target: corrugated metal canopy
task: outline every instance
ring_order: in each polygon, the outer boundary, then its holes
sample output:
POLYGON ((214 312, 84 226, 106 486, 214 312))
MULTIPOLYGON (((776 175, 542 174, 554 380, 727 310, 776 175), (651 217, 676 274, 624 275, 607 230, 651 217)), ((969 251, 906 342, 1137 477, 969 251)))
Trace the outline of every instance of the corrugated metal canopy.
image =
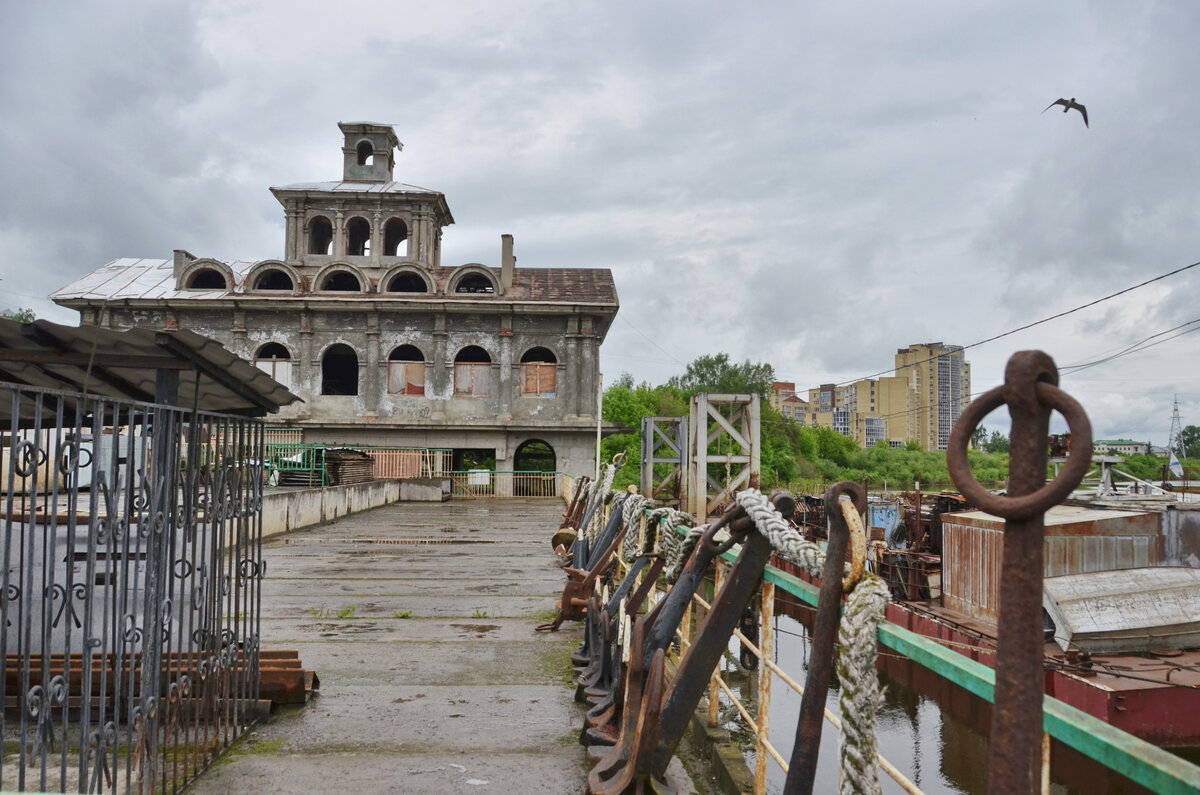
POLYGON ((1064 651, 1073 646, 1092 653, 1142 652, 1158 648, 1193 648, 1200 644, 1200 571, 1182 567, 1155 567, 1049 577, 1044 580, 1043 605, 1056 625, 1055 639, 1064 651))
MULTIPOLYGON (((187 330, 161 331, 139 327, 122 331, 89 326, 64 326, 39 319, 31 324, 0 318, 0 381, 102 397, 154 402, 157 370, 179 371, 177 406, 219 413, 261 416, 301 399, 258 368, 234 354, 217 342, 187 330)), ((11 422, 12 408, 0 400, 0 420, 11 422)))

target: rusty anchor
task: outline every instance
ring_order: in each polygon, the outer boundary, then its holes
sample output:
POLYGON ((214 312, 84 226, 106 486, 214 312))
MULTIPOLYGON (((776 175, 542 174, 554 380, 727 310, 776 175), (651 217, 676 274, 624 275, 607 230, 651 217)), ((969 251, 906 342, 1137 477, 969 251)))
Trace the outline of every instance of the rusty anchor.
MULTIPOLYGON (((589 757, 597 762, 588 779, 588 791, 596 795, 646 791, 662 779, 667 766, 747 604, 754 594, 771 553, 770 541, 754 529, 754 520, 739 506, 734 506, 708 527, 671 591, 646 615, 634 622, 620 727, 615 745, 610 748, 589 748, 589 757), (665 683, 665 656, 678 626, 714 558, 740 542, 743 547, 668 687, 665 683), (729 529, 730 537, 722 543, 716 542, 716 534, 723 526, 729 529)), ((770 501, 785 518, 795 511, 795 500, 785 492, 776 492, 770 501)))
POLYGON ((843 494, 849 496, 860 514, 866 511, 867 503, 865 490, 857 483, 842 481, 831 486, 824 495, 824 507, 828 525, 828 542, 811 643, 811 654, 794 744, 784 788, 784 793, 811 793, 813 789, 823 723, 824 710, 833 668, 833 656, 841 615, 844 563, 851 544, 851 532, 838 501, 843 494))
POLYGON ((627 531, 620 508, 624 499, 619 496, 613 503, 612 511, 605 528, 597 539, 597 545, 588 558, 585 568, 565 568, 568 579, 558 604, 558 614, 553 621, 536 627, 536 631, 556 631, 564 620, 577 620, 584 617, 588 600, 595 590, 598 577, 606 572, 615 562, 615 555, 627 531))
POLYGON ((1042 627, 1044 513, 1061 502, 1081 483, 1092 458, 1092 431, 1086 414, 1076 401, 1058 388, 1058 373, 1052 358, 1040 350, 1016 352, 1007 362, 1004 384, 987 392, 967 406, 952 430, 946 456, 951 477, 965 498, 980 509, 1005 519, 1003 546, 996 678, 989 767, 989 792, 998 795, 1017 795, 1039 791, 1042 758, 1044 641, 1042 627), (981 487, 971 473, 966 451, 970 435, 989 412, 1007 403, 1012 420, 1009 487, 1008 496, 994 495, 981 487), (1071 454, 1057 478, 1046 484, 1049 416, 1054 409, 1066 419, 1071 433, 1071 454))
MULTIPOLYGON (((666 562, 663 557, 655 555, 639 558, 634 565, 649 560, 649 568, 637 590, 624 601, 622 610, 622 596, 613 599, 605 609, 604 624, 607 633, 603 653, 610 668, 608 691, 598 687, 584 690, 583 695, 591 705, 585 717, 584 726, 580 739, 581 744, 590 747, 610 746, 616 744, 618 731, 621 721, 627 671, 622 663, 625 648, 616 644, 621 616, 636 615, 655 584, 666 562)), ((630 644, 626 638, 625 647, 630 644)))
POLYGON ((591 642, 587 652, 587 660, 579 669, 577 700, 583 700, 584 694, 600 691, 606 693, 611 690, 613 679, 613 645, 615 629, 614 623, 623 602, 627 614, 635 613, 648 591, 647 583, 652 586, 666 561, 659 555, 643 555, 635 559, 624 577, 602 608, 597 597, 589 603, 587 611, 587 639, 591 642), (649 569, 639 591, 630 598, 630 594, 647 565, 649 569))
POLYGON ((583 497, 591 480, 588 476, 582 476, 577 482, 575 492, 567 510, 564 514, 562 523, 556 532, 552 535, 551 546, 557 556, 561 559, 566 559, 568 550, 575 540, 582 516, 587 501, 583 497))

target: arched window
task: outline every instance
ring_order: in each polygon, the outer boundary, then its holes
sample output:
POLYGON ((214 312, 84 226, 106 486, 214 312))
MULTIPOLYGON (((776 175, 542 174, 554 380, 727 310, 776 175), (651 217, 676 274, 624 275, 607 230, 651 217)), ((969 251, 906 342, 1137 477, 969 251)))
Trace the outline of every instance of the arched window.
POLYGON ((454 364, 454 395, 461 397, 486 397, 490 395, 491 367, 491 358, 485 350, 477 346, 467 346, 457 353, 454 364))
POLYGON ((356 216, 348 221, 346 228, 346 254, 350 256, 365 256, 370 254, 371 229, 370 224, 366 219, 356 216))
POLYGON ((291 381, 291 359, 289 350, 281 344, 272 342, 264 345, 256 352, 254 362, 257 367, 269 375, 279 383, 290 387, 291 381))
POLYGON ((372 157, 374 151, 371 142, 367 140, 362 140, 357 145, 356 149, 358 165, 366 165, 372 157))
POLYGON ((309 223, 309 242, 308 253, 318 255, 329 255, 333 236, 333 226, 329 219, 323 216, 315 216, 309 223))
POLYGON ((408 256, 408 229, 403 219, 392 217, 384 225, 384 244, 383 255, 388 256, 408 256))
POLYGON ((425 366, 424 357, 420 350, 412 345, 405 344, 398 347, 389 354, 388 367, 388 394, 424 396, 425 392, 425 366))
POLYGON ((224 274, 217 270, 212 268, 200 268, 193 272, 189 277, 186 286, 187 289, 203 290, 227 290, 227 283, 224 274))
POLYGON ((321 395, 358 395, 358 358, 354 350, 347 345, 338 343, 332 346, 327 350, 322 359, 322 370, 321 395))
POLYGON ((457 284, 454 293, 481 294, 495 294, 495 287, 491 280, 482 274, 478 273, 471 273, 464 276, 457 284))
POLYGON ((284 271, 276 269, 269 269, 262 272, 255 281, 253 289, 258 290, 269 290, 292 291, 295 287, 290 276, 284 271))
POLYGON ((323 279, 319 289, 323 291, 336 291, 361 292, 362 288, 361 284, 356 276, 352 273, 342 270, 334 270, 323 279))
POLYGON ((557 390, 556 385, 557 365, 555 355, 545 347, 533 347, 522 356, 520 364, 521 376, 521 395, 526 396, 549 397, 555 397, 557 390))
POLYGON ((414 272, 406 271, 397 274, 390 280, 386 288, 386 292, 419 293, 428 293, 428 286, 423 278, 414 272))

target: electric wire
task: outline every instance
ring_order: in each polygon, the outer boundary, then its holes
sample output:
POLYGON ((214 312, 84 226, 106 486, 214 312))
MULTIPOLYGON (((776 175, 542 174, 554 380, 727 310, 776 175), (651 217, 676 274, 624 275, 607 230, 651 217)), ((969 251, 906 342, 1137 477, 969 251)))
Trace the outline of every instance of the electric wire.
MULTIPOLYGON (((960 347, 959 350, 965 350, 986 344, 1034 327, 1078 312, 1156 282, 1200 266, 1200 260, 1139 283, 1072 308, 975 342, 960 347)), ((894 368, 843 382, 836 385, 841 386, 897 372, 900 368, 894 368)), ((942 353, 931 356, 922 362, 904 366, 909 367, 927 363, 947 354, 942 353)))

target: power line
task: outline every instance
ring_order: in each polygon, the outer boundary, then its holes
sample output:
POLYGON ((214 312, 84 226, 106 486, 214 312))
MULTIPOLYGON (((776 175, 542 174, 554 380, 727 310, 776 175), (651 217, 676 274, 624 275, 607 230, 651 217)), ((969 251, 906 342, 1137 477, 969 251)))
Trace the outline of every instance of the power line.
MULTIPOLYGON (((1200 261, 1197 261, 1086 303, 1013 329, 961 347, 960 350, 965 350, 983 345, 1045 323, 1074 313, 1169 277, 1200 266, 1200 261)), ((900 369, 895 367, 890 369, 866 376, 839 383, 837 387, 863 380, 874 378, 896 372, 900 369)), ((932 355, 923 362, 905 365, 905 367, 915 366, 932 361, 945 354, 932 355)))
POLYGON ((1077 365, 1066 366, 1060 369, 1060 374, 1072 374, 1131 354, 1140 352, 1196 331, 1200 331, 1200 327, 1191 328, 1155 342, 1149 341, 1195 324, 1200 323, 1200 319, 1196 319, 1158 333, 1149 336, 1117 352, 1099 359, 1077 365))
MULTIPOLYGON (((1137 353, 1200 330, 1200 317, 1148 336, 1113 353, 1095 360, 1074 365, 1066 365, 1059 369, 1061 375, 1073 375, 1086 369, 1137 353), (1180 332, 1163 339, 1157 339, 1176 331, 1180 332)), ((887 420, 920 414, 941 406, 940 399, 932 402, 884 414, 876 414, 875 418, 887 420)), ((984 394, 987 390, 980 390, 967 396, 968 401, 984 394)))
POLYGON ((686 367, 686 364, 681 361, 663 348, 656 342, 626 319, 622 314, 618 316, 631 328, 645 339, 666 356, 676 363, 686 367))

